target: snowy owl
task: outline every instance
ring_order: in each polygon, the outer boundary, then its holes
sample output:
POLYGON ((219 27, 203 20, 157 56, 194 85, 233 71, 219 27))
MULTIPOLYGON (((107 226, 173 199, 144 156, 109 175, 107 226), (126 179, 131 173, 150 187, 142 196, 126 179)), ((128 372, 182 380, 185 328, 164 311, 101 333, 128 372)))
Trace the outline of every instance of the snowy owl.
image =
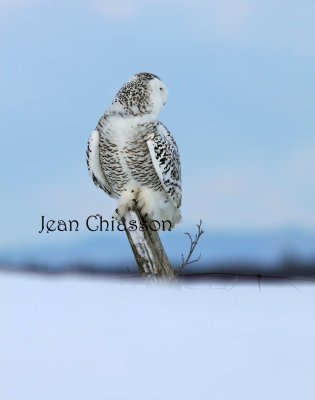
POLYGON ((158 115, 166 103, 168 94, 166 86, 157 76, 149 73, 138 73, 131 77, 121 88, 108 109, 100 119, 96 128, 92 133, 88 142, 87 153, 87 162, 89 171, 95 185, 101 188, 110 196, 119 200, 116 212, 122 218, 135 202, 143 215, 157 221, 166 220, 171 221, 173 227, 181 221, 180 207, 182 198, 181 179, 181 168, 178 148, 174 139, 168 130, 158 119, 158 115))

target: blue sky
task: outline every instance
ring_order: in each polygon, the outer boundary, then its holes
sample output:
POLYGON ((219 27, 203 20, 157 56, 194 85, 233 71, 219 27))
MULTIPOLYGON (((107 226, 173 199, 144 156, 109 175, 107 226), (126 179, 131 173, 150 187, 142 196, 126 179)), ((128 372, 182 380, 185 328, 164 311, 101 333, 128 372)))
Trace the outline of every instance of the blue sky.
POLYGON ((1 248, 17 243, 26 244, 43 239, 37 234, 41 214, 53 219, 84 218, 92 213, 100 212, 109 218, 116 203, 94 186, 88 175, 85 162, 85 147, 90 133, 120 87, 134 73, 143 71, 155 73, 163 79, 169 90, 169 100, 160 118, 174 135, 181 151, 183 171, 183 217, 186 225, 196 224, 201 217, 208 229, 242 230, 251 229, 259 230, 290 225, 315 229, 315 163, 314 62, 315 4, 311 1, 160 1, 75 1, 0 0, 1 36, 0 86, 1 118, 1 248))

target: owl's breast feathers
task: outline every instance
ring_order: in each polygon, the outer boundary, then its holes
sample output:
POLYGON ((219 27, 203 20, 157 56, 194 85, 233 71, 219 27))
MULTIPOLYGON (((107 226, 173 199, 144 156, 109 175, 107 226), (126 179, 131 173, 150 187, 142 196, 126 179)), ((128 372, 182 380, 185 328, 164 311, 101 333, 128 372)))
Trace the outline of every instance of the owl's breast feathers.
POLYGON ((97 174, 91 168, 91 153, 88 149, 88 162, 94 183, 113 197, 119 197, 128 183, 132 180, 137 182, 141 186, 145 186, 163 193, 167 199, 171 200, 175 207, 179 208, 181 204, 181 169, 178 149, 175 141, 168 130, 159 122, 135 123, 134 118, 129 120, 108 118, 104 116, 93 133, 95 144, 96 140, 95 135, 99 138, 98 150, 99 156, 95 156, 93 165, 98 164, 97 174))

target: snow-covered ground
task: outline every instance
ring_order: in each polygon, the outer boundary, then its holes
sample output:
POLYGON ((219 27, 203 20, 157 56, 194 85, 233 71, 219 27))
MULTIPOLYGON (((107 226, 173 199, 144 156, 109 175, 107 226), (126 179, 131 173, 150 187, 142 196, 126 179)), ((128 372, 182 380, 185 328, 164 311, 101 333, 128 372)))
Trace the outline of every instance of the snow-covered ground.
POLYGON ((0 400, 102 400, 131 399, 142 400, 211 399, 215 400, 242 399, 258 400, 262 399, 311 400, 315 399, 315 286, 262 286, 261 291, 255 286, 225 287, 221 284, 205 285, 163 285, 158 287, 144 284, 138 280, 112 281, 72 277, 62 278, 12 274, 0 274, 0 400))

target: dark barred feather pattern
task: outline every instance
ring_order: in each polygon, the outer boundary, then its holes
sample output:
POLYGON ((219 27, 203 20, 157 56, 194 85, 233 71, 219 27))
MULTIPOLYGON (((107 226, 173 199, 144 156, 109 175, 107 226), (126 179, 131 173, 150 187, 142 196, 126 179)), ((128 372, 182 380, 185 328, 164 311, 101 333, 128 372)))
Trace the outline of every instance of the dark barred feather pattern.
MULTIPOLYGON (((179 209, 182 201, 181 172, 180 158, 177 145, 167 128, 157 120, 157 114, 160 110, 162 96, 160 91, 165 90, 167 96, 167 91, 163 83, 155 83, 160 81, 158 77, 152 74, 142 73, 135 75, 125 83, 116 96, 110 108, 100 119, 96 129, 92 134, 87 147, 87 164, 94 183, 112 197, 120 198, 125 191, 146 187, 162 194, 159 200, 169 204, 174 220, 178 221, 180 217, 180 211, 175 215, 174 210, 179 209), (148 118, 152 114, 152 119, 148 118)), ((167 99, 163 97, 164 104, 167 99)))
POLYGON ((99 145, 97 135, 98 137, 98 132, 94 131, 91 136, 88 142, 86 153, 86 159, 88 170, 93 180, 94 184, 106 192, 109 196, 116 197, 113 192, 106 178, 103 173, 99 168, 95 168, 95 163, 99 167, 99 145), (94 145, 94 153, 92 148, 94 145))
POLYGON ((167 128, 160 122, 158 122, 152 139, 148 141, 148 144, 155 169, 163 187, 177 208, 181 207, 182 197, 181 172, 181 167, 179 153, 177 145, 167 128))
POLYGON ((114 103, 120 103, 124 108, 125 115, 143 115, 151 111, 152 106, 152 102, 150 98, 150 94, 147 82, 155 78, 159 79, 156 75, 147 73, 141 73, 136 75, 131 79, 124 84, 117 94, 114 103))

